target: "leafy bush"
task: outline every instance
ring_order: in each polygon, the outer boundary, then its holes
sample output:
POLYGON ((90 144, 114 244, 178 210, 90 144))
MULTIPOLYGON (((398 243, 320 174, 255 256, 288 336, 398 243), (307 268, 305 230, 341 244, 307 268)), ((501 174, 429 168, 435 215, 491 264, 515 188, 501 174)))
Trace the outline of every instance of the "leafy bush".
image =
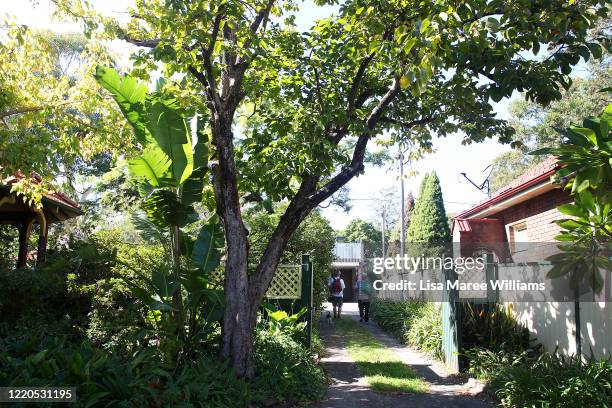
POLYGON ((389 332, 399 340, 408 344, 413 347, 423 351, 436 359, 442 359, 443 355, 442 348, 442 330, 441 311, 437 304, 418 300, 402 301, 393 301, 374 299, 371 306, 371 315, 378 325, 384 330, 389 332))
POLYGON ((425 352, 438 360, 442 360, 444 355, 442 347, 442 322, 441 311, 438 305, 434 303, 423 303, 420 309, 411 321, 405 335, 406 343, 425 352))
POLYGON ((263 306, 264 312, 259 315, 257 331, 266 331, 273 335, 276 334, 283 334, 287 335, 302 345, 306 345, 306 321, 300 321, 300 318, 305 315, 308 309, 305 306, 296 313, 289 315, 286 311, 277 309, 272 306, 272 304, 266 302, 263 306))
POLYGON ((473 375, 480 380, 489 381, 493 375, 508 367, 515 366, 522 364, 527 360, 528 356, 526 351, 519 354, 510 353, 503 350, 495 351, 482 348, 472 348, 461 353, 469 360, 469 373, 473 375))
POLYGON ((255 341, 254 364, 257 375, 253 381, 255 389, 264 390, 269 390, 274 398, 280 401, 286 400, 297 401, 315 400, 321 397, 324 389, 325 377, 321 369, 316 363, 313 353, 291 338, 288 334, 280 332, 260 331, 255 341))
POLYGON ((470 356, 470 372, 481 378, 489 381, 488 387, 499 399, 504 407, 564 407, 568 408, 591 407, 612 407, 612 360, 590 360, 584 363, 575 357, 565 357, 545 352, 537 357, 530 357, 527 352, 516 354, 500 351, 496 352, 480 349, 473 349, 466 353, 470 356))
POLYGON ((250 400, 247 382, 237 379, 229 368, 213 357, 202 355, 188 362, 175 371, 174 367, 163 364, 153 350, 142 351, 127 359, 118 360, 105 351, 94 347, 87 341, 79 345, 70 344, 59 338, 50 338, 44 342, 35 345, 26 342, 8 352, 0 353, 0 386, 77 386, 77 394, 83 406, 167 406, 244 407, 248 405, 250 400))
POLYGON ((27 338, 33 335, 68 336, 74 341, 80 341, 86 337, 90 339, 94 345, 128 355, 142 346, 133 340, 145 326, 143 305, 134 300, 124 280, 139 282, 147 270, 155 268, 162 250, 155 245, 128 244, 121 241, 119 232, 113 230, 98 232, 87 241, 71 242, 70 247, 58 250, 50 250, 47 262, 36 270, 0 271, 0 313, 4 324, 0 326, 0 337, 6 341, 11 337, 27 338), (21 330, 14 330, 16 325, 21 330))
MULTIPOLYGON (((320 309, 327 296, 327 283, 330 267, 333 260, 333 250, 336 239, 336 234, 329 222, 317 211, 313 211, 304 220, 290 239, 283 253, 281 263, 290 264, 300 264, 300 255, 309 254, 313 263, 313 304, 316 309, 320 309)), ((280 216, 284 210, 284 206, 280 205, 273 214, 263 210, 252 210, 244 213, 246 224, 250 231, 249 238, 250 249, 249 254, 251 263, 256 265, 264 252, 269 238, 278 224, 280 216)))
POLYGON ((469 303, 464 303, 462 313, 462 347, 466 350, 476 347, 495 351, 502 350, 515 353, 520 353, 527 350, 531 351, 535 351, 533 345, 534 339, 531 338, 529 330, 518 323, 513 315, 511 305, 506 307, 499 305, 494 306, 490 309, 485 305, 473 305, 469 303))
POLYGON ((378 299, 374 298, 371 303, 370 314, 375 322, 384 330, 390 333, 399 340, 405 342, 405 336, 410 324, 423 306, 423 302, 417 301, 391 301, 378 299))

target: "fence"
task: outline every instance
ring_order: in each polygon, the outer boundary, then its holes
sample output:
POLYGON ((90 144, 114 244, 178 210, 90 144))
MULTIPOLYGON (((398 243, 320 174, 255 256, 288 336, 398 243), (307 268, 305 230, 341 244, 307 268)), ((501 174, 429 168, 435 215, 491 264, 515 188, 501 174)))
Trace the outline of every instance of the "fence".
POLYGON ((307 333, 307 345, 310 349, 312 342, 313 306, 313 270, 309 255, 301 255, 301 264, 297 265, 279 265, 277 269, 266 293, 266 299, 280 301, 289 300, 293 301, 297 300, 299 308, 306 307, 307 311, 305 317, 307 333))

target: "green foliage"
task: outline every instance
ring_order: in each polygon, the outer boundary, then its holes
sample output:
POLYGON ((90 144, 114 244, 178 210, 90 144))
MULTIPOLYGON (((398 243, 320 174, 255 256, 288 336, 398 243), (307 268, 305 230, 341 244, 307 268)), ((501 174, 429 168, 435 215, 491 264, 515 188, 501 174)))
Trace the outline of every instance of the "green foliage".
POLYGON ((442 327, 441 312, 439 306, 433 303, 414 300, 408 301, 394 301, 374 299, 371 304, 371 316, 382 329, 392 334, 399 340, 415 348, 423 351, 436 359, 442 359, 442 327))
POLYGON ((562 93, 562 98, 545 107, 533 102, 522 100, 516 100, 510 106, 510 117, 509 122, 516 131, 514 138, 515 143, 513 151, 502 154, 493 160, 493 168, 490 179, 491 190, 495 192, 527 170, 543 161, 545 156, 532 156, 527 152, 544 147, 558 147, 562 140, 556 129, 564 129, 575 123, 580 123, 586 117, 593 113, 602 111, 609 102, 607 94, 599 90, 612 87, 612 71, 610 67, 610 56, 606 55, 602 61, 590 62, 586 67, 587 71, 583 78, 574 78, 571 87, 562 93))
POLYGON ((202 355, 197 356, 177 370, 165 364, 150 350, 140 351, 132 356, 119 360, 107 352, 94 348, 89 343, 73 344, 57 338, 50 337, 40 344, 24 342, 7 351, 0 351, 0 386, 76 386, 78 398, 82 406, 158 406, 247 407, 251 399, 247 383, 236 379, 231 369, 213 357, 202 355))
POLYGON ((14 226, 3 224, 5 225, 0 225, 0 271, 9 270, 15 268, 15 256, 18 250, 18 230, 14 226))
MULTIPOLYGON (((137 178, 143 196, 142 207, 148 220, 136 216, 133 221, 145 238, 164 245, 169 261, 150 271, 150 276, 144 278, 140 284, 126 280, 132 295, 148 307, 146 318, 156 335, 163 355, 171 361, 177 360, 182 353, 192 353, 217 335, 217 322, 221 319, 223 311, 222 293, 211 283, 211 275, 219 265, 224 244, 223 231, 219 219, 213 216, 203 226, 196 239, 191 238, 188 227, 200 218, 193 206, 194 201, 201 200, 204 190, 208 157, 208 140, 201 132, 201 124, 197 125, 193 136, 188 124, 193 117, 197 122, 203 119, 181 108, 174 97, 162 91, 148 93, 146 87, 130 76, 121 77, 114 69, 97 67, 96 80, 109 91, 119 106, 127 121, 132 125, 137 140, 144 148, 141 156, 131 161, 128 167, 133 176, 137 178)), ((163 87, 165 80, 159 80, 158 88, 163 87)))
POLYGON ((554 265, 547 275, 550 279, 570 274, 570 286, 577 291, 583 281, 598 294, 604 288, 605 274, 612 270, 610 259, 612 246, 612 105, 608 105, 599 116, 586 118, 581 126, 571 126, 565 130, 557 129, 563 140, 558 147, 538 149, 532 155, 551 154, 555 155, 563 166, 552 179, 570 189, 575 203, 563 205, 557 208, 562 213, 571 217, 555 221, 563 230, 555 239, 568 243, 558 247, 563 251, 548 258, 554 265))
POLYGON ((288 335, 294 340, 304 345, 306 340, 306 322, 301 321, 301 317, 306 314, 308 309, 304 307, 297 312, 290 315, 285 311, 280 309, 276 309, 270 305, 264 305, 265 315, 261 314, 258 323, 258 331, 265 331, 273 335, 280 334, 288 335))
POLYGON ((417 301, 391 301, 374 298, 371 302, 371 306, 370 313, 374 321, 384 330, 392 334, 400 341, 405 341, 405 334, 409 327, 409 324, 419 312, 422 307, 421 303, 417 301))
POLYGON ((224 241, 220 224, 216 217, 212 217, 202 228, 197 239, 193 240, 187 235, 182 236, 184 247, 190 247, 183 252, 191 257, 180 269, 178 276, 174 274, 171 264, 167 262, 159 267, 151 270, 137 284, 126 279, 125 283, 129 288, 132 295, 148 308, 146 316, 148 326, 155 334, 159 348, 164 356, 172 362, 181 353, 191 354, 205 346, 209 346, 218 340, 218 323, 222 317, 224 306, 223 293, 213 281, 212 275, 220 264, 220 255, 224 245, 224 241))
POLYGON ((51 249, 46 263, 37 270, 4 271, 0 272, 0 312, 3 316, 3 322, 0 326, 0 337, 9 342, 16 338, 39 337, 59 335, 74 339, 88 339, 96 346, 121 355, 128 355, 151 340, 143 331, 147 326, 143 313, 143 304, 135 301, 124 280, 140 284, 150 271, 161 267, 159 261, 164 252, 160 246, 127 244, 122 241, 118 230, 100 231, 91 237, 88 242, 72 241, 69 248, 59 251, 51 249))
POLYGON ((574 408, 589 406, 612 407, 612 361, 591 359, 584 363, 576 357, 565 357, 549 353, 544 353, 537 357, 529 357, 526 353, 514 354, 503 351, 495 352, 479 349, 473 349, 468 354, 470 358, 470 372, 487 381, 488 387, 501 402, 503 406, 512 407, 516 406, 527 407, 561 407, 574 408))
POLYGON ((131 172, 137 177, 143 178, 149 186, 154 187, 181 185, 190 177, 194 170, 194 153, 191 133, 188 124, 189 120, 173 98, 163 93, 148 93, 146 86, 138 82, 135 78, 128 76, 121 77, 114 69, 97 66, 95 78, 101 85, 109 91, 119 106, 126 119, 132 126, 137 140, 145 148, 141 157, 134 159, 129 166, 131 172))
POLYGON ((319 399, 323 395, 325 380, 325 375, 315 361, 312 352, 306 349, 299 343, 292 339, 290 335, 280 332, 271 332, 267 330, 263 330, 258 333, 255 341, 254 362, 256 376, 253 380, 253 386, 261 392, 266 390, 277 400, 290 402, 319 399))
POLYGON ((112 157, 129 153, 134 147, 126 129, 121 124, 119 111, 100 94, 100 88, 92 78, 97 63, 112 64, 109 50, 98 41, 88 40, 80 34, 60 34, 32 29, 3 19, 3 36, 0 42, 0 68, 3 73, 0 79, 0 144, 2 170, 1 179, 20 172, 27 174, 35 170, 44 178, 41 186, 34 186, 26 178, 18 188, 29 199, 39 202, 43 190, 60 181, 55 178, 61 175, 70 181, 80 169, 95 161, 97 155, 107 153, 112 157))
POLYGON ((461 318, 462 336, 461 341, 462 347, 466 350, 476 347, 494 351, 504 350, 509 353, 520 353, 524 351, 534 352, 533 340, 530 336, 529 330, 525 327, 517 323, 510 306, 505 307, 501 305, 492 306, 490 308, 486 305, 474 305, 470 303, 464 303, 462 310, 461 318))
POLYGON ((423 351, 437 360, 443 360, 444 356, 442 346, 442 316, 439 304, 428 302, 423 304, 418 313, 411 321, 405 334, 406 343, 418 349, 423 351))
POLYGON ((274 203, 294 196, 302 180, 312 175, 324 183, 332 174, 351 161, 358 137, 389 133, 396 139, 409 139, 429 145, 433 134, 445 135, 464 130, 467 142, 497 135, 509 142, 514 130, 495 116, 490 103, 523 91, 528 99, 547 104, 561 96, 560 90, 571 86, 570 71, 582 59, 601 58, 610 41, 603 33, 593 36, 590 32, 608 13, 608 5, 597 0, 573 2, 559 0, 529 4, 495 1, 417 3, 412 1, 381 4, 365 0, 346 1, 333 15, 316 22, 308 33, 298 33, 293 25, 301 7, 295 3, 235 2, 211 5, 204 1, 177 1, 171 5, 138 3, 127 24, 105 16, 78 0, 57 0, 58 13, 82 20, 88 34, 98 32, 103 36, 124 39, 144 47, 133 55, 133 74, 149 80, 158 66, 164 76, 185 78, 176 95, 182 105, 203 108, 205 104, 225 115, 227 129, 242 123, 248 129, 235 139, 237 169, 242 195, 255 194, 274 203), (530 54, 537 54, 546 47, 547 58, 525 58, 530 54), (246 119, 238 119, 236 112, 254 110, 246 119), (266 17, 253 20, 252 11, 266 17), (221 104, 223 97, 232 103, 221 104), (390 87, 394 91, 383 97, 390 87))
POLYGON ((382 248, 381 244, 382 240, 381 231, 371 223, 360 219, 353 219, 346 227, 340 234, 340 235, 344 237, 347 242, 363 242, 365 250, 365 254, 366 258, 370 258, 384 255, 379 255, 382 248))
POLYGON ((441 245, 450 242, 450 231, 447 219, 439 180, 436 173, 432 172, 424 177, 421 186, 421 191, 416 201, 409 228, 407 232, 407 242, 414 242, 432 245, 441 245))

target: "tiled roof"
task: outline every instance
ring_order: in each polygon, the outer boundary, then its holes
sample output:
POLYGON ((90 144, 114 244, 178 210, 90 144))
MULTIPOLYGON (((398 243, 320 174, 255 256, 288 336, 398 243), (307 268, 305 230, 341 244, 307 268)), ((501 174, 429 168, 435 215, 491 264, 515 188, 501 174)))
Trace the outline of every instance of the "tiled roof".
POLYGON ((520 176, 513 180, 508 184, 497 191, 494 195, 489 198, 484 200, 470 208, 464 211, 455 217, 457 219, 466 218, 486 207, 509 198, 528 188, 533 185, 545 180, 551 176, 560 166, 556 157, 550 156, 544 161, 533 168, 528 170, 520 176))
POLYGON ((557 169, 559 166, 557 158, 552 155, 543 162, 533 168, 528 170, 524 173, 512 181, 508 184, 498 190, 491 198, 494 198, 508 191, 519 188, 527 183, 532 180, 536 179, 545 174, 557 169))
MULTIPOLYGON (((75 201, 60 192, 50 191, 44 195, 44 198, 79 212, 81 211, 81 206, 75 201)), ((9 186, 16 183, 25 177, 21 174, 11 176, 4 180, 0 183, 9 186)), ((34 183, 38 183, 42 182, 41 176, 34 172, 30 175, 34 183)))

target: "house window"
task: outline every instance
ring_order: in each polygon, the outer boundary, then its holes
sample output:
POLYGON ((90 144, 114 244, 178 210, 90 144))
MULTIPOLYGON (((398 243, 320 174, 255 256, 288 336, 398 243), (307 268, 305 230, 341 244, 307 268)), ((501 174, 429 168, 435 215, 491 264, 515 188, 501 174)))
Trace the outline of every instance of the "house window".
POLYGON ((529 242, 527 230, 527 225, 525 221, 520 223, 516 224, 509 227, 510 245, 511 253, 513 256, 518 253, 527 251, 528 247, 527 243, 529 242))

